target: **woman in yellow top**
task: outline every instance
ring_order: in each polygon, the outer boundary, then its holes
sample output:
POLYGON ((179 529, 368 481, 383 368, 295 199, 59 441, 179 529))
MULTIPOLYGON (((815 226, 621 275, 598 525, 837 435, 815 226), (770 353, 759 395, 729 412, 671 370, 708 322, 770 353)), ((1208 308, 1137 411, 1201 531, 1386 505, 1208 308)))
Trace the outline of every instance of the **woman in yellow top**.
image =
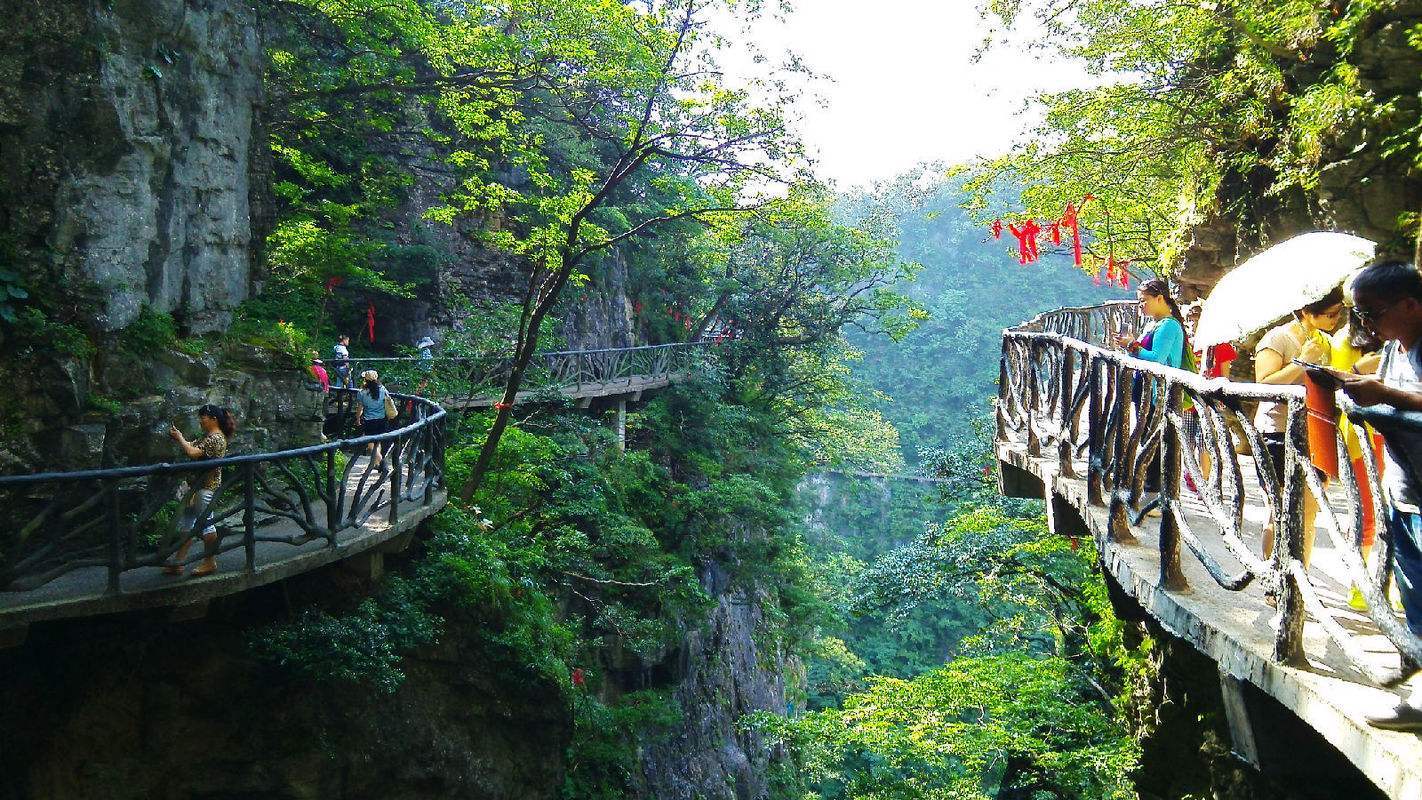
MULTIPOLYGON (((1255 348, 1255 379, 1258 383, 1276 385, 1303 384, 1304 369, 1293 363, 1293 359, 1326 364, 1331 360, 1331 345, 1327 336, 1340 326, 1344 310, 1342 288, 1338 287, 1322 298, 1294 312, 1294 320, 1270 330, 1255 348)), ((1282 403, 1260 402, 1254 422, 1265 442, 1267 454, 1282 485, 1285 469, 1285 435, 1288 405, 1282 403)), ((1305 492, 1303 507, 1303 561, 1305 568, 1310 563, 1318 505, 1311 492, 1305 492)), ((1263 553, 1267 558, 1272 554, 1274 535, 1273 519, 1264 528, 1263 553)))
MULTIPOLYGON (((1354 426, 1345 415, 1341 414, 1339 420, 1339 431, 1345 442, 1360 492, 1362 531, 1361 552, 1365 563, 1375 539, 1375 522, 1371 487, 1366 477, 1359 431, 1376 453, 1374 462, 1381 470, 1383 461, 1381 454, 1382 438, 1367 426, 1354 426)), ((1333 336, 1330 366, 1339 371, 1366 375, 1375 373, 1380 361, 1381 343, 1351 311, 1348 323, 1333 336)), ((1359 589, 1354 585, 1349 603, 1358 610, 1366 610, 1366 604, 1359 589)))

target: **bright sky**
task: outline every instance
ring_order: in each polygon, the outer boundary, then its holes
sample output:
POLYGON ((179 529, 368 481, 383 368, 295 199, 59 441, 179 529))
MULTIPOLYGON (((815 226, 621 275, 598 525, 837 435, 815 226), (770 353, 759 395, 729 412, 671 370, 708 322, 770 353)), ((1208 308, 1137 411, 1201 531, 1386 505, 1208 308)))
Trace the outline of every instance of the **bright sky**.
POLYGON ((970 60, 987 31, 972 0, 801 0, 786 22, 762 19, 755 23, 750 34, 774 61, 788 49, 797 53, 813 69, 834 79, 818 83, 818 92, 829 104, 821 109, 807 96, 801 107, 805 116, 804 137, 820 155, 819 173, 846 188, 888 178, 924 161, 963 162, 977 155, 1000 153, 1029 120, 1020 113, 1033 92, 1086 83, 1086 78, 1074 65, 1046 64, 1025 52, 996 47, 980 64, 970 60))

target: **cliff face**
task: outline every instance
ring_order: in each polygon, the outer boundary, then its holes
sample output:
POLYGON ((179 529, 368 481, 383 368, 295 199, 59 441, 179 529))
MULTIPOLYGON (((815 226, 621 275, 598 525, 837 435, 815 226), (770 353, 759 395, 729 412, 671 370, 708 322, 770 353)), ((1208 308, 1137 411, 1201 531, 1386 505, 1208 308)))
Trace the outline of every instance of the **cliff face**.
MULTIPOLYGON (((406 659, 407 681, 391 695, 364 687, 292 683, 280 671, 251 660, 245 638, 283 599, 283 589, 277 588, 213 609, 207 619, 181 623, 131 618, 35 629, 22 647, 0 652, 0 672, 5 688, 0 718, 0 797, 4 800, 106 798, 249 798, 538 800, 557 797, 571 724, 558 687, 501 674, 479 648, 478 620, 452 617, 439 644, 406 659)), ((340 575, 333 570, 289 591, 350 592, 349 581, 312 585, 340 575)))
POLYGON ((183 327, 197 333, 225 328, 233 308, 247 296, 258 237, 253 235, 253 197, 262 195, 265 140, 259 130, 263 61, 255 10, 243 0, 128 0, 124 2, 3 0, 0 10, 11 32, 0 46, 0 192, 0 237, 39 294, 60 293, 72 303, 76 318, 97 330, 117 330, 135 320, 143 304, 173 314, 183 327))
MULTIPOLYGON (((1305 231, 1323 229, 1350 232, 1378 242, 1382 252, 1410 257, 1414 247, 1405 234, 1404 216, 1422 209, 1422 173, 1399 141, 1415 139, 1414 128, 1422 117, 1422 51, 1409 42, 1409 32, 1422 22, 1422 1, 1405 0, 1378 5, 1361 25, 1353 50, 1344 56, 1322 52, 1290 52, 1281 55, 1281 69, 1291 93, 1321 82, 1332 63, 1356 69, 1359 92, 1378 106, 1373 113, 1347 114, 1344 122, 1325 134, 1318 160, 1318 182, 1306 190, 1297 187, 1281 192, 1270 191, 1276 175, 1265 165, 1271 153, 1261 149, 1259 166, 1249 175, 1229 175, 1217 192, 1213 209, 1192 229, 1179 280, 1203 293, 1239 261, 1268 246, 1305 231), (1243 225, 1240 216, 1252 218, 1243 225)), ((1288 128, 1286 109, 1279 109, 1275 137, 1288 128)), ((1277 137, 1266 144, 1278 148, 1277 137)))
POLYGON ((778 641, 765 618, 765 604, 775 602, 769 593, 728 586, 725 570, 712 563, 701 569, 702 585, 717 601, 703 626, 689 632, 675 668, 681 676, 672 695, 682 710, 682 724, 645 745, 640 754, 641 774, 638 781, 638 796, 650 800, 757 800, 768 796, 767 772, 776 755, 758 734, 739 730, 741 717, 759 711, 785 714, 787 705, 786 676, 797 674, 799 663, 772 643, 778 641))

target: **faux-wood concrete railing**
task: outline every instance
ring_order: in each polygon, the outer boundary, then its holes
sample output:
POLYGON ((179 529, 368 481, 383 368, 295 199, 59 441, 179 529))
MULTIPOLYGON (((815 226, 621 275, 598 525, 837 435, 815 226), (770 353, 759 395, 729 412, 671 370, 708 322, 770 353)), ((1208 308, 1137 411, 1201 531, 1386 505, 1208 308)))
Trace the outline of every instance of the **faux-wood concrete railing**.
MULTIPOLYGON (((1362 447, 1364 472, 1355 473, 1341 434, 1335 435, 1340 476, 1330 493, 1309 463, 1303 388, 1208 380, 1188 372, 1138 360, 1108 346, 1111 335, 1133 332, 1140 323, 1130 301, 1092 307, 1052 311, 1004 333, 997 414, 998 442, 1017 441, 1030 459, 1047 459, 1061 475, 1079 477, 1077 463, 1084 461, 1087 503, 1108 510, 1106 536, 1114 545, 1136 545, 1131 525, 1140 525, 1150 505, 1160 505, 1158 586, 1168 592, 1188 589, 1180 558, 1195 558, 1217 585, 1236 594, 1257 580, 1278 604, 1272 655, 1275 661, 1301 663, 1322 653, 1306 653, 1302 632, 1306 613, 1316 619, 1358 672, 1375 683, 1387 678, 1322 598, 1303 560, 1303 506, 1306 493, 1319 505, 1318 523, 1335 542, 1349 577, 1367 599, 1369 617, 1394 648, 1414 663, 1422 663, 1422 640, 1412 634, 1387 600, 1394 549, 1385 528, 1378 466, 1371 447, 1362 447), (1265 453, 1265 445, 1248 412, 1259 400, 1283 403, 1287 409, 1284 475, 1277 474, 1268 457, 1252 459, 1248 474, 1237 452, 1265 453), (1248 503, 1259 503, 1274 522, 1278 540, 1270 558, 1254 553, 1243 536, 1248 503), (1368 486, 1378 530, 1372 568, 1366 567, 1361 550, 1363 485, 1368 486), (1196 529, 1203 518, 1226 548, 1227 560, 1203 545, 1196 529), (1143 504, 1147 473, 1160 464, 1160 498, 1143 504), (1200 440, 1189 441, 1181 428, 1185 413, 1198 414, 1200 440), (1195 511, 1187 517, 1183 493, 1188 491, 1195 511), (1249 499, 1257 483, 1259 501, 1249 499)), ((1340 397, 1340 403, 1355 421, 1366 421, 1384 433, 1402 428, 1422 431, 1422 415, 1401 413, 1386 407, 1359 410, 1340 397)))
MULTIPOLYGON (((399 428, 386 433, 282 451, 142 466, 0 477, 0 611, 25 608, 41 601, 49 605, 84 603, 109 610, 114 603, 95 603, 94 593, 115 596, 126 590, 125 576, 143 571, 145 578, 169 562, 192 531, 215 527, 218 532, 217 556, 241 548, 245 573, 262 566, 282 559, 270 546, 284 544, 310 564, 330 560, 310 557, 310 544, 321 540, 333 549, 382 515, 381 531, 395 531, 410 519, 427 517, 433 503, 442 506, 446 410, 424 398, 396 394, 408 412, 399 428), (220 470, 222 481, 211 501, 202 505, 198 491, 212 471, 220 470), (365 454, 370 447, 384 448, 386 461, 378 466, 365 454), (196 524, 184 524, 182 510, 194 504, 196 524), (62 591, 46 585, 62 577, 67 585, 62 591)), ((349 405, 353 391, 334 389, 332 403, 349 405)), ((199 538, 188 565, 206 555, 199 538)))

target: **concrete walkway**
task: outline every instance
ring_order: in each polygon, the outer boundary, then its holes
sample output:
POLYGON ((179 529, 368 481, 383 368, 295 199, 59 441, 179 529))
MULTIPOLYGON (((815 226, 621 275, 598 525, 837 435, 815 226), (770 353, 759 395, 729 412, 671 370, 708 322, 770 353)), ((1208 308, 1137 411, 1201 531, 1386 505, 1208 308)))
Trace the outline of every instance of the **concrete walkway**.
MULTIPOLYGON (((1251 683, 1270 694, 1329 741, 1390 797, 1399 800, 1422 800, 1422 736, 1384 731, 1368 726, 1363 716, 1391 708, 1398 695, 1368 684, 1312 615, 1305 622, 1304 649, 1309 661, 1306 666, 1275 663, 1272 657, 1276 617, 1258 580, 1236 593, 1220 587, 1188 549, 1182 546, 1181 562, 1189 587, 1180 592, 1160 588, 1159 517, 1148 517, 1132 528, 1137 543, 1108 541, 1108 509, 1088 504, 1085 479, 1058 475, 1056 458, 1027 458, 1025 443, 1016 437, 998 441, 998 459, 1041 478, 1049 498, 1054 491, 1076 510, 1100 546, 1104 567, 1121 587, 1172 634, 1188 642, 1217 662, 1222 673, 1251 683)), ((1324 603, 1354 638, 1375 670, 1397 667, 1399 655, 1365 613, 1348 608, 1350 585, 1339 552, 1320 521, 1309 575, 1324 603)), ((1198 499, 1185 489, 1186 520, 1205 548, 1228 571, 1238 571, 1243 566, 1229 553, 1214 522, 1198 499)), ((1245 541, 1256 555, 1261 554, 1265 509, 1249 457, 1240 457, 1246 481, 1245 541)), ((1343 520, 1348 518, 1341 498, 1330 493, 1343 520)), ((1073 468, 1078 475, 1087 475, 1085 462, 1076 461, 1073 468)))
MULTIPOLYGON (((118 593, 107 592, 108 572, 104 567, 79 568, 26 592, 0 592, 0 630, 20 627, 34 622, 157 607, 187 606, 241 592, 389 546, 444 507, 448 497, 443 489, 432 490, 429 500, 401 498, 397 520, 392 524, 387 505, 379 508, 360 524, 338 532, 334 543, 321 539, 299 539, 304 532, 292 521, 281 519, 258 529, 259 538, 298 538, 300 543, 257 541, 253 571, 246 571, 246 553, 240 532, 224 537, 216 574, 200 577, 166 575, 159 567, 139 567, 122 572, 118 593)), ((367 457, 361 456, 347 478, 347 499, 354 496, 367 467, 367 457)), ((189 553, 189 573, 201 555, 202 546, 198 541, 189 553)), ((325 505, 317 500, 311 506, 316 519, 325 519, 325 505)), ((371 500, 375 503, 384 502, 390 486, 387 480, 382 494, 371 500)))

